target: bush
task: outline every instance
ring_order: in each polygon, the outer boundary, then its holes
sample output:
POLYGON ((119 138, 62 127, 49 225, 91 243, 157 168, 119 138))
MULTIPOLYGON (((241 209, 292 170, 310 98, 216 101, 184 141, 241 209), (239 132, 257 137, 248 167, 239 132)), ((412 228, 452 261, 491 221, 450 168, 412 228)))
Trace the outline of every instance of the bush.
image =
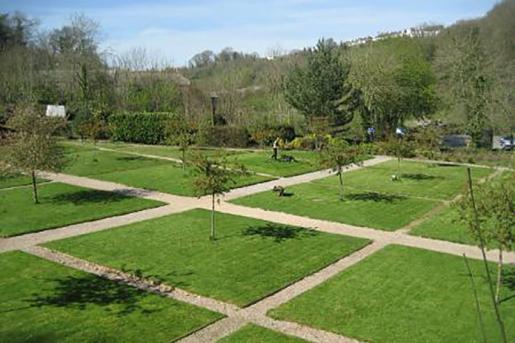
POLYGON ((247 147, 250 141, 249 138, 249 134, 246 128, 242 127, 234 126, 216 126, 201 131, 202 136, 200 140, 203 144, 211 146, 224 147, 247 147))
POLYGON ((166 142, 166 130, 169 120, 173 117, 173 113, 156 113, 135 113, 117 114, 109 116, 109 124, 111 131, 113 140, 136 143, 151 144, 161 144, 166 142))
POLYGON ((262 146, 272 145, 274 141, 278 138, 285 142, 289 142, 295 139, 296 135, 295 128, 291 126, 287 125, 277 125, 275 126, 268 126, 256 128, 251 131, 251 140, 256 143, 262 146))

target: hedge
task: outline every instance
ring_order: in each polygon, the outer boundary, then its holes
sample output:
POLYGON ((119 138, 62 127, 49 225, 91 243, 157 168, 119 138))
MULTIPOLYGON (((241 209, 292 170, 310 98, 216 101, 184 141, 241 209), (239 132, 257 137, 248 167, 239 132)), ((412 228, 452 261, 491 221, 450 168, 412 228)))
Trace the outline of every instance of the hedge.
POLYGON ((114 114, 109 117, 109 124, 112 136, 110 137, 115 141, 121 141, 134 143, 153 144, 160 144, 165 143, 167 122, 173 117, 173 113, 125 113, 123 114, 114 114))
POLYGON ((242 127, 234 126, 215 126, 208 129, 201 133, 203 135, 202 139, 202 143, 210 146, 227 147, 247 147, 249 144, 249 133, 246 128, 242 127))

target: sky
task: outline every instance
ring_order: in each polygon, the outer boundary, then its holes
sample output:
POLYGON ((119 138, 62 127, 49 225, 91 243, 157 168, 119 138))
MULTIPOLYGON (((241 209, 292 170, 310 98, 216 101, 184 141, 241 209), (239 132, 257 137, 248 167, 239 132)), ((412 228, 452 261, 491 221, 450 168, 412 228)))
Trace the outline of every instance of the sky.
POLYGON ((312 46, 322 37, 345 41, 386 31, 402 30, 425 23, 450 25, 458 20, 480 17, 495 5, 496 0, 353 0, 239 0, 157 0, 153 1, 117 0, 0 0, 0 12, 11 12, 17 10, 40 20, 40 29, 48 30, 65 25, 73 14, 83 14, 99 22, 101 30, 101 49, 114 54, 121 54, 135 47, 143 47, 150 53, 178 66, 185 65, 194 54, 207 49, 217 52, 228 46, 238 51, 256 52, 263 56, 269 55, 271 49, 292 50, 312 46))

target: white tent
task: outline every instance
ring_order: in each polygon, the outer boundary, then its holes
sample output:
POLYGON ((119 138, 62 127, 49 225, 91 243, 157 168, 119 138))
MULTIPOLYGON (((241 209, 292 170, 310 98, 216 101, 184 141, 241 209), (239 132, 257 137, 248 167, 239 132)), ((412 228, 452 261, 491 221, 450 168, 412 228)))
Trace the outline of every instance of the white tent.
POLYGON ((59 105, 47 105, 46 112, 46 116, 55 117, 62 117, 62 118, 66 117, 66 115, 65 106, 59 105))

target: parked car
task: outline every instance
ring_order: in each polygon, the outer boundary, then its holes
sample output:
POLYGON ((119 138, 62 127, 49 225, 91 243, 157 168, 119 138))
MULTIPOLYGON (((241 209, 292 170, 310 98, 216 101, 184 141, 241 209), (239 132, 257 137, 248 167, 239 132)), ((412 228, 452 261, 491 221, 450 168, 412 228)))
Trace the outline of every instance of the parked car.
POLYGON ((504 136, 500 138, 500 145, 502 150, 512 150, 514 145, 514 137, 510 136, 504 136))

